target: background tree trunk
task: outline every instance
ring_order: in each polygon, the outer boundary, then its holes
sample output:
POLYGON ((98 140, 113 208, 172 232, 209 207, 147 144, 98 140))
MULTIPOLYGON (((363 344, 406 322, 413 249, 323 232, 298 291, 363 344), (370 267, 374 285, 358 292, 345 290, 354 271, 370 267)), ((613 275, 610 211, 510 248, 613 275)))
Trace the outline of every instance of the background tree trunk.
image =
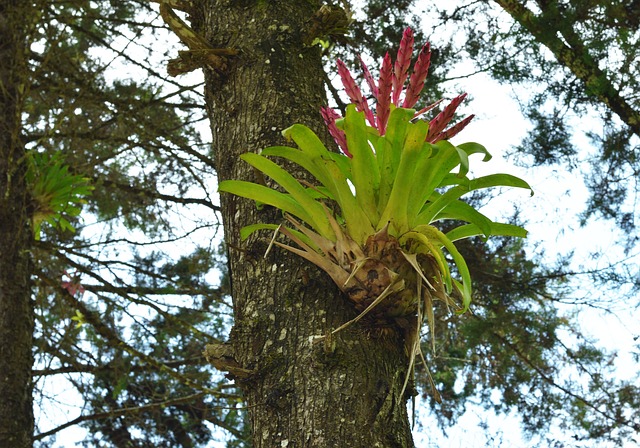
MULTIPOLYGON (((243 368, 252 370, 254 374, 238 381, 244 392, 252 427, 254 447, 413 447, 406 409, 406 399, 399 394, 408 368, 402 335, 393 331, 383 338, 365 324, 353 326, 336 335, 335 345, 314 342, 314 338, 325 334, 355 316, 354 311, 326 274, 301 259, 276 248, 263 258, 271 235, 262 234, 242 243, 238 231, 245 225, 260 222, 279 222, 283 218, 267 206, 259 211, 253 202, 222 194, 223 220, 229 250, 235 317, 230 343, 236 359, 243 368)), ((240 53, 232 60, 227 75, 222 77, 206 69, 206 100, 210 118, 219 180, 232 179, 255 180, 252 168, 238 158, 240 154, 284 142, 280 131, 295 123, 302 123, 319 132, 324 128, 319 112, 320 105, 326 104, 319 47, 305 47, 302 43, 305 25, 320 6, 319 1, 227 1, 201 0, 191 22, 214 47, 232 47, 240 53)))
POLYGON ((33 424, 31 370, 33 364, 32 347, 34 321, 30 285, 30 243, 33 237, 28 224, 28 205, 29 197, 25 183, 25 150, 20 138, 22 105, 27 76, 26 54, 27 48, 26 35, 36 10, 32 2, 1 0, 0 5, 0 89, 0 446, 16 448, 32 446, 33 424))

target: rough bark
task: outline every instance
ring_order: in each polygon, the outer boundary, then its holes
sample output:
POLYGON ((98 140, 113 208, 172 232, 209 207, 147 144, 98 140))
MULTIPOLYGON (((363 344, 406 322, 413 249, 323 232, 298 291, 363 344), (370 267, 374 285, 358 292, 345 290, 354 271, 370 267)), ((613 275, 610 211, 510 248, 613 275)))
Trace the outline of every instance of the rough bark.
POLYGON ((21 119, 20 115, 27 75, 26 56, 26 31, 35 11, 32 2, 1 0, 0 5, 0 88, 0 446, 16 448, 32 446, 33 422, 31 372, 33 360, 31 353, 34 322, 30 296, 30 267, 29 248, 32 237, 28 223, 28 195, 25 183, 25 151, 20 139, 21 119))
MULTIPOLYGON (((259 210, 249 201, 224 194, 221 199, 223 220, 229 251, 235 319, 225 356, 229 365, 250 372, 235 376, 245 395, 255 447, 413 447, 406 408, 406 397, 399 396, 407 370, 407 358, 400 332, 386 332, 384 338, 366 323, 355 325, 339 333, 329 344, 317 339, 355 316, 355 312, 326 274, 301 259, 276 248, 263 258, 271 235, 261 235, 244 242, 239 239, 240 228, 253 222, 281 222, 281 215, 269 207, 259 210)), ((279 131, 295 123, 302 123, 319 132, 323 127, 318 109, 325 101, 320 49, 303 45, 305 24, 320 6, 319 1, 245 1, 201 0, 192 14, 192 23, 215 48, 235 48, 238 53, 223 76, 206 69, 206 99, 210 117, 219 180, 232 179, 255 180, 253 169, 239 159, 240 154, 284 142, 279 131)))

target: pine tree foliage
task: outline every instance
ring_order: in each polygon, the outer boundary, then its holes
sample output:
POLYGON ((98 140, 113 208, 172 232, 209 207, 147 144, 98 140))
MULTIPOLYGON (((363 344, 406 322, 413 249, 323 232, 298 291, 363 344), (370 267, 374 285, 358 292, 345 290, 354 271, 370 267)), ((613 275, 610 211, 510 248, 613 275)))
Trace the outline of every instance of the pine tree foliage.
MULTIPOLYGON (((620 244, 630 257, 605 269, 590 269, 580 274, 569 267, 570 255, 553 267, 543 258, 535 257, 534 278, 545 279, 546 287, 527 288, 532 282, 521 283, 511 297, 521 297, 508 307, 496 307, 495 298, 487 295, 486 312, 475 313, 488 323, 487 328, 473 324, 462 343, 480 348, 484 343, 492 346, 485 354, 510 353, 523 369, 514 377, 501 369, 511 363, 490 363, 498 377, 503 399, 495 408, 511 403, 521 411, 526 428, 536 431, 556 418, 562 428, 579 428, 574 437, 578 440, 592 439, 609 440, 613 445, 634 439, 638 426, 634 411, 639 395, 634 380, 617 382, 614 366, 617 354, 604 351, 582 333, 574 316, 558 314, 557 306, 605 307, 609 313, 621 309, 632 314, 637 307, 637 265, 632 261, 637 248, 637 210, 634 203, 637 193, 638 114, 640 107, 638 100, 638 19, 640 11, 638 2, 564 1, 496 1, 458 1, 445 5, 426 5, 427 14, 438 16, 433 29, 454 30, 451 40, 457 42, 459 56, 474 60, 476 70, 490 74, 494 79, 517 88, 524 115, 531 120, 533 128, 513 153, 529 166, 546 165, 584 175, 584 181, 591 194, 582 216, 582 225, 597 217, 611 219, 620 228, 620 244), (518 382, 528 383, 527 392, 541 400, 513 399, 518 382), (596 150, 578 145, 574 136, 586 133, 596 150), (594 129, 575 125, 580 119, 596 124, 594 129), (493 330, 497 322, 508 332, 498 337, 493 330), (580 292, 586 283, 590 292, 580 292), (483 334, 472 329, 484 328, 483 334), (518 310, 517 317, 508 311, 518 310), (530 312, 532 318, 522 320, 530 312), (521 334, 524 328, 530 335, 521 334)), ((481 376, 468 375, 464 396, 478 384, 489 385, 481 376)), ((486 268, 476 273, 479 284, 486 286, 493 282, 486 268)), ((594 263, 607 257, 607 253, 593 253, 594 263)), ((501 267, 505 279, 511 278, 508 268, 501 267)), ((500 257, 512 253, 501 248, 500 257)), ((479 257, 476 266, 487 265, 479 257)), ((513 260, 517 266, 523 266, 522 261, 513 260)))
POLYGON ((517 150, 533 165, 560 163, 571 168, 585 162, 589 167, 585 180, 591 195, 584 215, 612 219, 630 237, 627 244, 633 245, 636 237, 636 216, 630 209, 639 190, 637 182, 639 173, 638 156, 640 132, 639 66, 636 59, 640 49, 640 5, 637 1, 509 0, 453 2, 445 8, 430 6, 426 11, 439 17, 438 26, 453 25, 457 31, 456 37, 464 36, 459 51, 475 61, 478 70, 486 72, 501 82, 526 86, 528 98, 523 98, 525 114, 535 125, 530 135, 517 150), (599 118, 601 124, 594 129, 585 129, 598 153, 590 154, 572 147, 572 135, 577 132, 569 123, 595 116, 599 118))
MULTIPOLYGON (((560 312, 558 306, 569 295, 562 285, 568 277, 561 265, 554 268, 541 266, 542 260, 529 254, 521 242, 504 239, 492 248, 479 241, 461 247, 467 257, 472 257, 473 277, 477 286, 476 309, 457 327, 445 319, 436 340, 438 349, 432 367, 435 382, 441 385, 444 405, 432 403, 442 424, 454 422, 464 411, 469 400, 478 401, 485 409, 500 413, 515 411, 521 416, 524 433, 536 440, 555 427, 562 428, 575 439, 608 442, 614 446, 626 440, 632 440, 639 427, 635 412, 640 391, 634 380, 618 380, 614 362, 616 355, 598 346, 597 342, 586 336, 576 320, 560 312)), ((550 445, 566 443, 551 438, 545 442, 550 445)))
POLYGON ((213 426, 230 429, 239 441, 245 437, 236 428, 243 417, 235 409, 239 399, 232 388, 219 389, 221 377, 206 363, 202 354, 203 345, 220 337, 229 320, 228 284, 216 280, 214 274, 224 258, 216 242, 217 226, 212 154, 197 129, 205 114, 197 80, 179 83, 166 77, 162 64, 168 57, 153 46, 153 39, 167 35, 156 9, 146 2, 78 1, 46 3, 30 57, 33 78, 23 115, 23 138, 30 152, 59 156, 72 172, 86 177, 94 189, 81 217, 68 217, 77 231, 59 231, 44 224, 42 238, 34 249, 35 267, 34 293, 37 319, 34 374, 36 405, 41 411, 35 438, 41 446, 53 445, 57 432, 73 423, 83 426, 90 434, 83 443, 87 446, 191 446, 211 439, 213 426), (61 387, 74 390, 81 401, 61 399, 54 392, 61 387), (69 422, 55 415, 70 405, 69 422))

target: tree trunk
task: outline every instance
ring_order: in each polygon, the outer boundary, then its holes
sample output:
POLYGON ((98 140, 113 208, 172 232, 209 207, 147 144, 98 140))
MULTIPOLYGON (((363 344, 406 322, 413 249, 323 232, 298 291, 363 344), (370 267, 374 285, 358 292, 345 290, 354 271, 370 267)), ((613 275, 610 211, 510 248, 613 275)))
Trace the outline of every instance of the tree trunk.
POLYGON ((28 209, 29 197, 25 183, 25 150, 20 138, 22 105, 27 77, 26 53, 27 47, 26 31, 36 9, 31 2, 0 0, 0 322, 0 446, 16 448, 32 446, 33 423, 31 369, 33 364, 32 345, 34 319, 31 301, 30 280, 31 266, 29 253, 30 243, 33 237, 29 228, 28 209))
MULTIPOLYGON (((413 447, 406 407, 406 397, 400 396, 408 364, 402 336, 399 331, 381 332, 364 324, 356 324, 338 333, 333 341, 317 339, 357 315, 326 274, 298 257, 276 248, 263 258, 271 236, 263 233, 242 243, 238 232, 245 225, 261 222, 282 222, 282 216, 268 206, 260 210, 250 201, 226 194, 221 196, 224 228, 229 250, 235 318, 229 352, 240 367, 252 372, 235 377, 244 393, 252 427, 254 447, 413 447)), ((326 138, 318 108, 326 103, 320 49, 303 45, 304 29, 320 6, 320 1, 244 1, 202 0, 192 15, 192 24, 213 47, 237 49, 238 53, 223 76, 206 68, 206 103, 209 111, 219 180, 232 179, 255 180, 254 171, 238 157, 246 151, 256 152, 270 145, 285 144, 280 131, 295 123, 305 124, 326 138)))

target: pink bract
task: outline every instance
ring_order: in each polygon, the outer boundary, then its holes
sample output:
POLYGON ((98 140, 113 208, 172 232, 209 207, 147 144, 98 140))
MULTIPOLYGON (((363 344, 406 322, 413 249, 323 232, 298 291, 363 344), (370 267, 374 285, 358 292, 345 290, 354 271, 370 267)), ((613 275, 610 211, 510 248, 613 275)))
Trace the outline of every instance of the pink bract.
MULTIPOLYGON (((347 95, 358 111, 363 111, 368 122, 381 136, 386 133, 387 123, 391 110, 391 105, 412 109, 419 101, 431 63, 431 51, 428 43, 422 46, 410 77, 408 74, 411 63, 414 44, 414 36, 411 28, 406 28, 403 34, 394 64, 389 53, 385 54, 379 73, 379 80, 377 85, 367 66, 360 56, 363 75, 371 93, 375 107, 370 107, 351 73, 342 60, 337 60, 338 72, 347 95), (404 97, 400 106, 400 98, 403 91, 404 97)), ((447 129, 457 109, 466 96, 466 93, 456 97, 434 118, 428 122, 430 126, 426 141, 432 143, 451 138, 456 135, 473 119, 474 115, 469 116, 447 129)), ((346 138, 343 131, 337 128, 336 121, 342 117, 338 113, 327 107, 322 107, 321 113, 331 135, 345 155, 351 157, 347 147, 346 138)), ((439 100, 417 111, 414 117, 415 119, 437 106, 443 100, 439 100)))

